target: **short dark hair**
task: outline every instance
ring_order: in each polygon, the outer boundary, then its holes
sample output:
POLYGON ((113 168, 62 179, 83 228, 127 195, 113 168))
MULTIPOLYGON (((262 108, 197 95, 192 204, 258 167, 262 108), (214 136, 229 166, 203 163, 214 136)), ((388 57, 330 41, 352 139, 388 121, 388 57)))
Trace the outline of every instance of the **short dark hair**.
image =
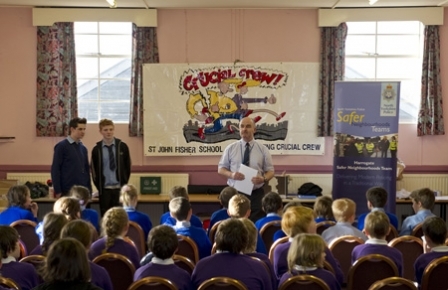
POLYGON ((67 223, 62 229, 60 238, 73 238, 81 242, 85 248, 87 248, 91 245, 92 241, 92 231, 90 225, 85 221, 81 219, 76 219, 78 220, 73 220, 67 223))
POLYGON ((410 197, 412 199, 416 202, 420 202, 423 208, 426 209, 432 210, 434 206, 435 200, 435 196, 434 191, 428 188, 423 188, 421 189, 415 190, 411 192, 410 197))
POLYGON ((219 197, 220 202, 223 207, 227 209, 229 205, 229 201, 234 195, 238 194, 238 192, 235 188, 228 186, 227 186, 220 192, 219 197))
POLYGON ((7 193, 8 207, 17 206, 23 207, 23 206, 26 202, 27 197, 30 193, 30 191, 28 187, 24 185, 15 185, 11 187, 10 187, 7 193))
POLYGON ((445 222, 442 218, 438 217, 427 217, 423 222, 422 226, 423 234, 431 239, 432 242, 437 245, 444 245, 447 235, 447 226, 445 222))
POLYGON ((2 258, 7 258, 9 252, 13 252, 16 249, 17 243, 19 239, 19 235, 17 231, 13 228, 9 226, 3 226, 0 226, 0 247, 2 254, 2 258))
POLYGON ((314 204, 313 209, 314 212, 317 217, 322 217, 328 220, 333 220, 334 218, 332 209, 332 205, 333 199, 329 196, 318 196, 314 204))
POLYGON ((388 194, 386 190, 382 187, 372 187, 367 190, 366 195, 366 199, 371 203, 373 207, 382 208, 386 205, 387 201, 388 194))
POLYGON ((177 197, 172 199, 169 203, 169 208, 170 212, 175 219, 179 221, 184 221, 187 219, 189 212, 191 208, 190 202, 186 198, 182 197, 177 197))
POLYGON ((187 199, 188 200, 189 198, 188 193, 186 188, 182 186, 174 186, 174 187, 170 189, 169 194, 169 200, 171 200, 174 198, 179 197, 183 197, 187 199))
POLYGON ((73 186, 72 186, 69 192, 69 196, 77 199, 78 201, 79 199, 80 204, 85 206, 88 202, 90 199, 90 192, 88 188, 84 186, 79 185, 75 185, 73 186))
POLYGON ((72 281, 89 282, 91 278, 90 266, 88 262, 87 253, 85 247, 78 240, 71 238, 65 238, 57 241, 51 246, 41 269, 41 274, 45 282, 70 282, 72 281))
POLYGON ((239 253, 243 251, 246 247, 249 240, 248 235, 248 231, 246 227, 242 221, 236 218, 230 218, 219 223, 217 231, 215 236, 216 248, 217 250, 230 252, 231 253, 239 253))
POLYGON ((87 124, 87 120, 86 118, 82 118, 76 117, 72 119, 71 119, 69 123, 69 128, 77 128, 78 126, 78 124, 87 124))
POLYGON ((271 213, 276 213, 281 209, 283 205, 283 201, 279 194, 275 192, 269 192, 263 197, 262 202, 262 208, 263 210, 266 214, 271 213))
POLYGON ((148 235, 148 249, 153 253, 155 257, 162 259, 166 259, 171 258, 174 254, 178 247, 178 240, 177 235, 175 231, 172 227, 165 225, 160 225, 151 229, 148 235))

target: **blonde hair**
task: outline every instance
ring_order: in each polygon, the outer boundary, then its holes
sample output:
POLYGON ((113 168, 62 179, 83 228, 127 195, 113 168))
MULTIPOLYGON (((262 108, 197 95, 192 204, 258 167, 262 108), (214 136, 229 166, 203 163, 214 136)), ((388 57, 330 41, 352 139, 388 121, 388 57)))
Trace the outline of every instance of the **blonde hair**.
POLYGON ((120 196, 120 201, 122 202, 123 206, 130 206, 131 202, 137 199, 138 198, 138 194, 137 189, 134 185, 130 184, 126 184, 128 185, 124 185, 121 189, 120 196))
POLYGON ((69 221, 74 220, 80 218, 81 208, 79 202, 80 201, 75 198, 71 197, 62 197, 55 201, 53 208, 53 212, 58 213, 64 214, 65 216, 69 221))
POLYGON ((320 235, 316 234, 307 234, 303 233, 297 235, 292 241, 287 255, 288 267, 290 272, 293 270, 295 265, 298 265, 304 267, 323 267, 323 260, 322 255, 325 251, 326 246, 325 242, 320 235))
POLYGON ((296 236, 298 234, 303 233, 307 233, 309 225, 314 221, 314 213, 312 209, 304 206, 292 206, 287 209, 283 215, 282 219, 281 224, 282 229, 287 236, 292 237, 296 236))
POLYGON ((348 198, 341 198, 333 201, 332 208, 334 217, 337 222, 348 222, 350 218, 354 216, 356 211, 356 205, 354 201, 348 198))
POLYGON ((169 200, 171 200, 174 198, 178 197, 182 197, 188 200, 189 200, 189 197, 186 188, 182 186, 174 186, 174 187, 170 189, 169 194, 169 200))
POLYGON ((365 229, 371 237, 379 239, 384 239, 387 235, 390 227, 390 223, 389 218, 386 214, 380 211, 374 211, 369 213, 366 217, 365 221, 365 225, 364 227, 365 229))
POLYGON ((247 218, 239 218, 242 222, 246 228, 248 232, 248 241, 246 245, 246 247, 243 251, 243 253, 252 253, 256 251, 256 249, 258 234, 257 228, 251 220, 247 218))
POLYGON ((81 205, 86 205, 90 199, 90 194, 89 189, 83 186, 75 185, 70 189, 69 193, 70 197, 76 198, 79 202, 81 205))
POLYGON ((102 221, 102 228, 103 234, 106 238, 106 246, 103 253, 106 253, 109 248, 114 244, 116 238, 121 236, 128 225, 129 221, 128 216, 125 210, 121 207, 113 207, 106 211, 102 221))
POLYGON ((229 205, 228 210, 230 218, 231 217, 239 218, 244 217, 250 209, 250 200, 245 196, 241 194, 237 194, 232 197, 229 201, 229 205))
POLYGON ((114 126, 114 124, 112 120, 108 119, 102 119, 101 121, 100 119, 99 126, 100 131, 103 127, 108 126, 114 126))

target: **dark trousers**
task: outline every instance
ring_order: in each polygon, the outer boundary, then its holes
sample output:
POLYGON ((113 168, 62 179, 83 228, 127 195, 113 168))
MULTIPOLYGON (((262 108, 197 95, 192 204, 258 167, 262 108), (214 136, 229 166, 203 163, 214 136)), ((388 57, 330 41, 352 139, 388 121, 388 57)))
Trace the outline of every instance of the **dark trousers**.
POLYGON ((116 189, 103 189, 99 196, 99 201, 101 216, 104 216, 105 212, 109 209, 116 206, 120 206, 119 200, 120 194, 120 189, 118 188, 116 189))
POLYGON ((249 217, 250 220, 254 222, 266 216, 266 214, 262 209, 262 200, 265 194, 264 191, 263 187, 251 191, 253 192, 252 193, 248 198, 250 199, 251 205, 251 213, 249 217))

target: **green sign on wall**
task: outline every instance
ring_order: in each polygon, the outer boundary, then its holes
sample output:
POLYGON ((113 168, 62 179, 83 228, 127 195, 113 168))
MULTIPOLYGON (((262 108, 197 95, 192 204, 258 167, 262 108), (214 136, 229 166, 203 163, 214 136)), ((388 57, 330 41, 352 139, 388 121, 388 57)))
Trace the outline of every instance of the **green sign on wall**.
POLYGON ((143 176, 145 177, 140 177, 140 188, 141 194, 160 194, 161 192, 161 177, 159 176, 143 176))

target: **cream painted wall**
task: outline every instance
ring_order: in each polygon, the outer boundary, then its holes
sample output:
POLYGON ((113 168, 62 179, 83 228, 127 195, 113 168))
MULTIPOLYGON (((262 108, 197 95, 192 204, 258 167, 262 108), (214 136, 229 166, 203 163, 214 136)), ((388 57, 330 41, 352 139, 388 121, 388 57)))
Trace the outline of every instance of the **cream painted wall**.
MULTIPOLYGON (((158 34, 160 58, 160 63, 211 62, 232 62, 237 59, 248 62, 317 62, 319 58, 319 30, 317 26, 317 10, 227 10, 158 10, 158 34)), ((25 8, 0 8, 0 136, 16 136, 15 142, 0 143, 0 166, 5 165, 51 165, 53 146, 63 138, 51 138, 35 137, 36 28, 32 26, 31 9, 25 8)), ((422 166, 444 166, 448 164, 447 136, 416 137, 415 125, 400 125, 399 155, 407 165, 422 166)), ((165 165, 179 166, 184 171, 189 171, 191 165, 216 165, 219 157, 194 158, 190 157, 143 157, 142 138, 128 138, 127 125, 116 125, 117 136, 123 139, 130 147, 134 166, 165 165)), ((332 164, 332 138, 326 138, 327 153, 323 156, 275 156, 274 161, 276 165, 328 166, 332 164)), ((96 124, 89 124, 84 142, 89 149, 101 138, 96 124)), ((442 51, 448 51, 448 19, 445 19, 445 25, 440 29, 442 51)), ((444 95, 448 90, 448 82, 445 77, 448 71, 448 59, 442 52, 442 82, 445 88, 444 95)), ((448 102, 444 103, 444 111, 448 114, 448 102)))

